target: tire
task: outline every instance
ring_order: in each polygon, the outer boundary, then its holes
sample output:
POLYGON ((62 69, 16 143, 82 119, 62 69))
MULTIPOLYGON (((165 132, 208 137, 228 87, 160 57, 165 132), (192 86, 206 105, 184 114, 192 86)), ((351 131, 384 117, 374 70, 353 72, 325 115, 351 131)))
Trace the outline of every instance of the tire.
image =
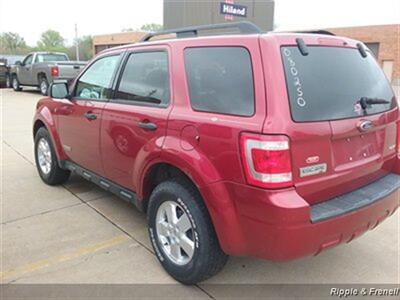
POLYGON ((43 96, 48 96, 49 83, 48 82, 45 76, 43 76, 39 78, 39 87, 40 91, 43 96))
POLYGON ((11 88, 11 79, 10 74, 6 74, 6 88, 11 88))
POLYGON ((193 185, 187 181, 179 178, 180 179, 173 179, 160 183, 153 191, 150 197, 148 208, 148 219, 150 239, 154 250, 158 259, 166 271, 175 279, 184 284, 194 284, 211 277, 216 274, 223 268, 227 261, 228 257, 222 250, 219 245, 212 223, 207 210, 200 195, 193 185), (183 220, 184 215, 190 223, 190 229, 176 233, 178 226, 174 228, 170 227, 169 234, 165 232, 165 228, 169 227, 167 213, 163 213, 171 205, 176 205, 175 211, 179 221, 183 220), (193 252, 185 251, 189 244, 193 245, 193 252), (178 252, 172 250, 177 244, 180 248, 178 252), (175 260, 181 255, 182 260, 175 260), (174 258, 173 253, 179 253, 174 258), (188 239, 194 243, 187 243, 188 239), (180 246, 186 244, 186 247, 180 246), (176 236, 179 236, 178 241, 176 236))
POLYGON ((20 91, 23 89, 20 86, 19 79, 18 81, 17 75, 13 75, 12 78, 12 86, 14 91, 20 91))
POLYGON ((41 178, 46 184, 51 185, 56 185, 61 184, 67 181, 71 172, 60 168, 58 162, 52 141, 48 131, 45 127, 40 127, 35 136, 35 143, 34 147, 35 155, 36 166, 39 174, 41 178))

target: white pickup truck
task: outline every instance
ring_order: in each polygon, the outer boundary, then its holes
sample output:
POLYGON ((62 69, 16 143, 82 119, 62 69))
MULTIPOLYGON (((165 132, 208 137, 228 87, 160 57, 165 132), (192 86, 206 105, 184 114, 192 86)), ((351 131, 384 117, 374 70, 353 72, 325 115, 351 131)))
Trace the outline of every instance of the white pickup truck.
POLYGON ((49 52, 34 52, 27 55, 22 62, 17 61, 10 71, 11 81, 12 86, 15 91, 20 91, 22 86, 34 86, 39 87, 42 94, 47 96, 49 85, 55 80, 63 80, 72 81, 79 73, 83 69, 87 62, 75 61, 70 61, 67 55, 63 53, 49 52))

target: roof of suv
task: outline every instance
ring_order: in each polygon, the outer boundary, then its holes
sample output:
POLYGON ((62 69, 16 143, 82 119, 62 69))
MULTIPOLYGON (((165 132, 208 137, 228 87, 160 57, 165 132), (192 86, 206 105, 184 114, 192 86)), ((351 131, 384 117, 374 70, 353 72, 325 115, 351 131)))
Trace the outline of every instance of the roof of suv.
POLYGON ((286 32, 266 32, 268 33, 256 34, 237 34, 215 35, 181 38, 155 39, 157 40, 129 44, 106 49, 100 53, 111 52, 117 50, 122 50, 136 47, 160 45, 161 44, 184 43, 189 45, 197 41, 208 42, 206 41, 224 40, 228 43, 234 40, 253 39, 257 39, 261 38, 272 41, 280 45, 289 45, 296 44, 296 39, 303 39, 306 44, 311 45, 319 45, 348 47, 352 47, 356 48, 358 43, 361 42, 352 39, 338 36, 314 33, 286 32))
POLYGON ((233 41, 254 39, 258 39, 262 38, 270 41, 278 46, 283 45, 291 45, 296 44, 300 47, 299 43, 303 44, 302 48, 308 45, 318 45, 344 47, 363 47, 360 42, 350 39, 342 37, 338 37, 327 31, 321 30, 297 32, 270 32, 264 33, 261 29, 251 22, 244 21, 240 22, 236 22, 216 24, 195 26, 149 33, 142 38, 141 42, 117 47, 104 50, 100 53, 106 53, 114 51, 122 50, 134 47, 151 46, 162 44, 183 43, 188 45, 202 43, 209 41, 215 42, 215 40, 224 41, 228 44, 233 41), (197 31, 218 30, 223 29, 234 29, 242 34, 208 35, 199 36, 197 31), (166 36, 166 39, 159 39, 160 36, 166 36), (177 37, 170 37, 173 33, 177 37), (154 41, 149 40, 155 37, 154 41))

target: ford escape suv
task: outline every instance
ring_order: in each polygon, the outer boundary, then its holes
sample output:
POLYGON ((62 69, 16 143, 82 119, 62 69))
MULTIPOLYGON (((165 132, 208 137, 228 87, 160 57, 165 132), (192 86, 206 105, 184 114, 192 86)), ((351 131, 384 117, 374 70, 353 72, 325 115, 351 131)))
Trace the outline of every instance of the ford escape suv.
POLYGON ((49 185, 62 184, 74 172, 132 203, 147 214, 150 239, 158 259, 167 272, 180 282, 191 284, 204 280, 217 273, 226 263, 228 255, 248 256, 281 261, 317 254, 341 243, 348 243, 363 233, 374 228, 399 207, 400 170, 399 147, 399 112, 396 99, 390 85, 369 49, 358 41, 326 34, 300 33, 263 33, 252 23, 240 22, 220 25, 192 27, 150 34, 139 43, 105 50, 94 58, 69 88, 64 82, 52 83, 49 97, 40 100, 37 105, 33 128, 37 169, 42 180, 49 185), (215 30, 225 34, 198 36, 199 31, 215 30), (167 35, 167 39, 149 40, 158 35, 167 35), (236 30, 239 34, 227 34, 225 30, 236 30))

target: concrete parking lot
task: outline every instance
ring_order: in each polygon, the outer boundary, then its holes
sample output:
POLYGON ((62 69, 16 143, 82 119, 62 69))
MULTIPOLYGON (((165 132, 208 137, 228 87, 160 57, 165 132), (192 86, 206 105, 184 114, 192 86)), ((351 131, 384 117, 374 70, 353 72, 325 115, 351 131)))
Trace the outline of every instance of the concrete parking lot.
MULTIPOLYGON (((1 282, 6 283, 174 283, 173 279, 166 274, 156 259, 147 236, 146 218, 132 206, 86 181, 75 176, 64 186, 52 187, 45 185, 38 176, 34 165, 33 144, 31 124, 36 102, 42 97, 35 89, 26 89, 22 92, 15 92, 9 89, 0 90, 2 114, 1 185, 2 212, 1 217, 1 282)), ((231 258, 222 272, 207 282, 212 283, 400 283, 399 226, 399 212, 374 230, 350 243, 325 252, 317 256, 286 263, 277 263, 249 258, 231 258)), ((210 296, 208 292, 195 286, 185 288, 187 295, 206 297, 210 296)))

